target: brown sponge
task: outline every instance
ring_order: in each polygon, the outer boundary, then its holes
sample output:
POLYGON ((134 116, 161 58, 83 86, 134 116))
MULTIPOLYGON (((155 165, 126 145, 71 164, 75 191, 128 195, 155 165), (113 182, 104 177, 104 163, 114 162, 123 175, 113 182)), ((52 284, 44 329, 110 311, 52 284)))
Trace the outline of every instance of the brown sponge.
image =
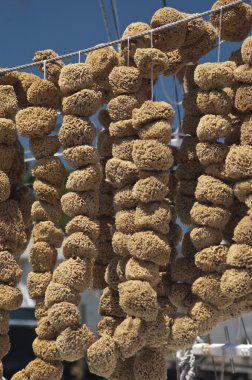
POLYGON ((23 299, 23 297, 21 291, 17 288, 2 284, 0 284, 0 309, 7 310, 13 310, 17 309, 21 306, 23 299))
POLYGON ((112 120, 112 121, 116 122, 120 120, 126 120, 131 118, 133 109, 140 106, 141 103, 139 98, 137 96, 131 95, 120 95, 115 98, 112 99, 108 104, 108 109, 109 115, 112 120))
POLYGON ((209 141, 210 142, 214 142, 216 139, 228 136, 230 134, 232 125, 230 120, 228 117, 224 117, 219 115, 211 114, 207 114, 209 115, 206 115, 201 118, 197 128, 197 135, 200 141, 205 142, 209 141))
POLYGON ((221 274, 208 274, 198 278, 193 284, 192 287, 192 293, 199 297, 205 302, 217 307, 221 309, 226 307, 232 304, 234 299, 234 296, 229 297, 221 291, 221 274))
POLYGON ((48 311, 48 317, 50 321, 52 328, 56 330, 54 331, 60 332, 69 327, 78 325, 80 322, 81 317, 78 308, 74 305, 68 302, 62 302, 52 305, 48 311))
POLYGON ((150 78, 153 76, 155 78, 166 70, 168 66, 168 59, 165 53, 158 49, 149 47, 147 48, 141 48, 136 49, 136 51, 134 57, 134 61, 141 74, 144 78, 150 78))
POLYGON ((35 243, 38 242, 44 241, 53 246, 57 248, 61 247, 62 242, 64 237, 63 231, 60 229, 55 227, 54 223, 50 221, 44 221, 37 223, 34 227, 32 233, 33 238, 35 243))
POLYGON ((97 329, 99 337, 109 335, 107 336, 113 337, 116 327, 120 325, 120 323, 124 320, 121 318, 117 318, 108 316, 104 316, 97 325, 97 329))
POLYGON ((79 215, 85 215, 89 217, 93 217, 98 214, 99 204, 99 196, 98 192, 94 191, 90 191, 88 192, 81 192, 77 193, 73 192, 69 192, 65 194, 61 197, 61 204, 63 212, 72 218, 79 215))
POLYGON ((106 130, 103 130, 99 133, 97 141, 97 149, 101 157, 108 157, 108 158, 112 156, 112 147, 113 139, 108 132, 108 130, 104 129, 106 130))
POLYGON ((48 184, 38 180, 34 180, 33 187, 36 194, 38 198, 42 201, 44 201, 52 205, 57 205, 60 199, 61 193, 59 188, 53 185, 48 184))
POLYGON ((146 343, 145 338, 145 330, 146 328, 144 323, 141 319, 137 318, 127 317, 115 330, 113 338, 115 342, 119 349, 121 355, 123 359, 129 358, 136 354, 146 343))
POLYGON ((170 246, 165 239, 152 231, 145 231, 143 232, 137 232, 133 234, 130 238, 128 242, 128 249, 131 255, 136 258, 143 260, 150 261, 159 265, 166 265, 169 261, 171 250, 170 246))
POLYGON ((14 89, 12 86, 8 85, 1 85, 0 88, 1 105, 0 108, 0 117, 3 118, 9 118, 11 119, 15 114, 17 110, 17 100, 14 89))
POLYGON ((157 140, 157 141, 166 145, 170 141, 171 137, 172 129, 171 124, 165 120, 159 120, 161 121, 156 121, 148 123, 140 128, 138 131, 138 136, 139 134, 140 139, 145 140, 157 140))
POLYGON ((31 248, 29 256, 29 262, 31 265, 34 272, 48 272, 53 270, 56 260, 57 256, 57 252, 55 248, 49 244, 43 241, 35 243, 34 243, 31 248))
POLYGON ((109 377, 114 371, 116 367, 118 356, 118 350, 115 342, 112 338, 108 336, 104 336, 99 339, 87 349, 87 360, 90 371, 95 374, 99 376, 105 377, 109 377))
POLYGON ((140 230, 152 230, 159 233, 163 234, 167 234, 169 231, 169 224, 172 218, 172 212, 171 208, 169 204, 165 202, 154 202, 147 204, 143 203, 139 203, 136 209, 135 218, 135 223, 136 227, 140 230))
POLYGON ((29 380, 29 379, 25 373, 25 369, 24 369, 20 371, 19 371, 12 376, 11 380, 29 380))
POLYGON ((14 256, 10 253, 6 251, 2 251, 1 253, 0 251, 0 261, 1 281, 4 283, 15 286, 20 282, 22 275, 23 271, 20 268, 14 256))
POLYGON ((216 142, 202 142, 197 144, 196 149, 197 157, 202 166, 208 166, 213 164, 217 164, 223 162, 228 154, 229 148, 228 146, 222 143, 216 142))
POLYGON ((48 136, 46 135, 44 136, 30 139, 29 144, 30 149, 33 154, 37 160, 40 159, 50 156, 52 156, 59 150, 60 146, 60 144, 57 136, 48 136))
POLYGON ((241 49, 241 51, 243 62, 249 64, 247 65, 251 65, 252 63, 252 55, 251 53, 252 39, 250 35, 243 43, 241 49))
POLYGON ((63 119, 63 123, 60 129, 59 134, 59 140, 63 148, 69 148, 73 146, 83 145, 88 144, 92 144, 93 140, 96 136, 96 129, 94 124, 88 119, 83 117, 79 117, 72 115, 65 115, 63 119))
POLYGON ((190 347, 194 342, 196 338, 198 333, 197 326, 193 319, 189 318, 191 317, 183 316, 185 317, 177 317, 174 321, 171 328, 171 342, 176 345, 180 347, 185 348, 190 347))
POLYGON ((0 118, 0 144, 5 144, 9 145, 13 144, 16 140, 17 135, 15 123, 10 119, 2 118, 0 118))
POLYGON ((127 280, 138 280, 145 281, 149 282, 152 287, 155 287, 158 283, 160 281, 159 276, 159 267, 157 264, 146 261, 140 260, 136 258, 130 258, 126 265, 125 270, 125 275, 127 280))
POLYGON ((111 87, 114 94, 114 95, 118 95, 136 93, 139 89, 141 85, 142 79, 139 71, 137 68, 128 66, 117 66, 119 67, 114 67, 110 74, 109 75, 109 83, 111 87))
POLYGON ((147 140, 143 141, 141 140, 137 140, 134 142, 132 154, 133 160, 139 170, 168 170, 173 164, 173 159, 172 152, 169 148, 155 140, 147 140))
POLYGON ((216 323, 217 311, 214 307, 209 304, 206 303, 201 301, 196 301, 192 306, 190 310, 190 316, 194 322, 198 330, 198 333, 204 335, 210 331, 211 331, 215 324, 216 323))
POLYGON ((61 70, 59 78, 59 85, 61 92, 65 95, 69 95, 75 92, 79 91, 83 89, 92 87, 93 81, 93 71, 91 65, 83 63, 76 63, 74 64, 69 64, 64 66, 61 70))
POLYGON ((87 145, 81 145, 79 146, 72 146, 74 147, 64 149, 63 154, 64 159, 65 159, 70 166, 75 167, 81 167, 83 166, 95 164, 98 160, 98 155, 97 151, 94 147, 87 145))
POLYGON ((85 324, 80 327, 68 327, 63 331, 59 335, 56 340, 56 345, 61 358, 61 360, 74 361, 78 360, 86 356, 87 350, 94 342, 95 340, 94 334, 91 331, 85 324))
POLYGON ((34 81, 29 88, 27 92, 27 99, 30 104, 34 106, 43 107, 54 108, 58 108, 59 106, 60 100, 60 96, 59 91, 55 84, 48 80, 41 80, 37 81, 34 81))
POLYGON ((252 146, 247 145, 245 146, 233 145, 230 149, 230 150, 226 158, 226 169, 228 174, 231 178, 239 180, 240 179, 252 176, 252 164, 251 166, 252 158, 252 146))
POLYGON ((5 201, 9 198, 10 194, 10 184, 9 177, 2 171, 0 171, 0 202, 4 202, 5 201))
POLYGON ((144 379, 149 380, 153 379, 160 380, 165 380, 167 377, 167 367, 165 359, 161 351, 153 351, 148 349, 144 349, 137 355, 134 364, 134 375, 135 380, 142 380, 144 379))
POLYGON ((121 318, 125 317, 125 313, 124 312, 119 304, 119 297, 118 292, 113 290, 108 287, 103 290, 102 296, 100 297, 99 310, 100 315, 104 316, 109 316, 121 318))
POLYGON ((91 65, 93 72, 93 79, 94 83, 99 83, 100 86, 106 87, 108 84, 108 77, 113 68, 118 65, 118 55, 115 49, 111 47, 106 47, 90 52, 87 57, 85 63, 91 65))
POLYGON ((102 94, 100 91, 96 91, 89 89, 84 89, 72 95, 63 98, 62 105, 62 110, 64 115, 73 115, 78 116, 87 117, 95 113, 102 103, 102 94))
POLYGON ((252 71, 250 66, 246 64, 245 65, 241 64, 241 66, 238 66, 234 72, 235 77, 238 82, 243 83, 252 84, 252 71))
POLYGON ((33 168, 32 173, 35 177, 41 181, 44 181, 50 184, 57 186, 61 186, 64 179, 65 171, 64 165, 63 165, 58 157, 47 157, 39 160, 33 168))
POLYGON ((151 175, 154 173, 149 173, 151 174, 149 177, 141 179, 137 181, 133 188, 133 196, 139 201, 144 203, 148 203, 157 201, 161 201, 164 199, 168 192, 168 188, 166 184, 159 178, 155 176, 151 175))
POLYGON ((208 91, 214 89, 229 87, 233 87, 235 80, 234 75, 234 71, 236 68, 236 64, 230 60, 225 62, 211 63, 205 63, 197 66, 194 73, 194 78, 195 82, 202 90, 206 90, 208 91))
POLYGON ((251 273, 249 270, 241 269, 227 269, 222 276, 221 281, 220 287, 223 294, 230 298, 238 298, 244 296, 249 293, 251 292, 251 287, 252 283, 251 278, 251 273))
POLYGON ((43 137, 43 135, 48 134, 55 128, 57 117, 57 112, 53 109, 41 107, 29 107, 19 111, 16 116, 16 123, 17 129, 21 136, 29 138, 43 137))
POLYGON ((191 284, 200 276, 201 272, 195 265, 193 257, 180 257, 171 263, 171 278, 173 282, 180 282, 188 284, 191 284))
POLYGON ((59 200, 57 203, 53 204, 48 203, 44 201, 36 201, 32 204, 31 213, 32 217, 35 222, 48 221, 50 221, 56 224, 59 222, 62 213, 59 200))
POLYGON ((91 262, 87 259, 81 259, 78 257, 75 259, 71 258, 67 260, 62 262, 56 269, 53 274, 53 282, 59 283, 69 287, 79 292, 86 290, 90 285, 92 273, 91 272, 91 262))
POLYGON ((146 48, 150 46, 150 35, 148 34, 142 36, 138 38, 130 38, 129 41, 129 47, 128 45, 128 41, 127 37, 130 37, 142 32, 150 30, 150 26, 146 23, 142 22, 136 22, 129 24, 126 28, 123 33, 122 38, 127 39, 124 41, 122 41, 121 46, 123 56, 127 57, 129 51, 130 58, 133 57, 137 48, 146 48))
POLYGON ((194 246, 197 250, 201 250, 208 247, 212 245, 219 245, 222 239, 222 235, 221 231, 215 228, 205 226, 203 227, 197 227, 192 230, 191 230, 190 234, 191 240, 194 246))
POLYGON ((67 259, 71 257, 74 258, 78 257, 87 259, 91 259, 95 257, 97 253, 97 251, 96 247, 92 241, 88 236, 81 232, 76 232, 67 237, 68 238, 64 241, 62 249, 64 257, 67 259))
POLYGON ((129 315, 141 318, 146 321, 152 321, 156 319, 158 312, 157 294, 153 289, 148 282, 145 282, 137 280, 130 280, 119 285, 119 301, 121 306, 125 313, 129 315))
POLYGON ((195 136, 197 127, 200 120, 200 115, 192 115, 188 112, 185 112, 181 127, 184 134, 190 134, 191 136, 195 136))
POLYGON ((112 244, 114 253, 117 255, 126 257, 130 255, 129 253, 128 246, 128 242, 130 238, 131 235, 129 235, 119 232, 115 232, 113 235, 112 240, 112 244))
POLYGON ((252 119, 251 115, 247 115, 244 119, 242 124, 241 127, 241 133, 240 137, 241 145, 252 145, 252 136, 251 138, 252 130, 252 119))
MULTIPOLYGON (((154 46, 164 51, 171 51, 178 48, 184 44, 186 36, 187 28, 187 23, 181 23, 176 26, 171 28, 168 28, 153 34, 154 42, 154 46)), ((185 18, 185 14, 184 14, 173 8, 168 7, 164 7, 156 11, 152 17, 151 22, 151 27, 155 28, 181 20, 185 18)))
POLYGON ((30 272, 28 275, 27 280, 27 286, 29 294, 32 299, 36 299, 44 297, 46 289, 50 282, 52 278, 52 273, 50 272, 38 273, 34 272, 30 272))
POLYGON ((158 314, 156 321, 152 322, 146 322, 146 328, 145 335, 146 345, 147 347, 152 349, 156 349, 165 345, 169 338, 170 334, 170 330, 172 319, 167 315, 163 312, 161 310, 158 314))
POLYGON ((192 222, 197 225, 207 226, 222 230, 223 229, 224 229, 228 221, 230 216, 230 212, 225 209, 221 207, 211 206, 205 205, 198 202, 195 202, 191 210, 190 214, 192 222))
POLYGON ((120 188, 131 184, 136 182, 138 178, 138 172, 137 168, 135 164, 129 161, 125 161, 117 158, 112 158, 107 162, 106 167, 106 177, 109 182, 115 187, 120 188))
POLYGON ((232 244, 229 249, 227 254, 226 261, 228 265, 240 268, 252 268, 252 247, 246 244, 232 244))
POLYGON ((234 231, 234 235, 233 239, 236 243, 241 244, 247 244, 251 246, 252 246, 252 225, 251 220, 249 216, 245 216, 237 225, 234 231))
POLYGON ((137 200, 134 196, 133 191, 133 186, 131 185, 128 186, 126 186, 121 189, 115 191, 114 193, 114 197, 113 201, 115 210, 118 211, 124 209, 137 207, 137 200))
POLYGON ((51 362, 61 360, 60 355, 56 345, 56 341, 54 340, 46 340, 38 338, 35 338, 35 339, 32 344, 34 354, 38 357, 46 361, 47 361, 51 362))
POLYGON ((50 282, 48 286, 47 287, 45 295, 45 304, 47 308, 49 308, 55 304, 63 302, 66 302, 71 303, 77 306, 80 300, 80 296, 78 292, 72 288, 71 288, 66 285, 61 284, 54 282, 50 282))
POLYGON ((112 150, 112 156, 116 158, 118 158, 124 160, 132 161, 132 152, 133 146, 135 139, 132 137, 126 137, 124 138, 115 138, 113 139, 112 150))
POLYGON ((66 188, 71 191, 80 191, 78 192, 85 191, 95 190, 98 188, 102 178, 102 172, 101 167, 98 163, 98 165, 90 165, 82 169, 78 170, 76 170, 69 175, 66 184, 66 188))
POLYGON ((25 371, 30 380, 38 380, 36 379, 45 380, 60 380, 63 374, 63 367, 61 362, 60 361, 50 362, 45 361, 39 358, 37 358, 31 362, 26 366, 25 371))
POLYGON ((226 262, 228 254, 229 248, 228 250, 228 246, 222 245, 218 245, 216 246, 211 246, 208 248, 206 248, 199 252, 195 255, 195 263, 198 268, 205 272, 223 272, 226 268, 226 262))
POLYGON ((241 112, 251 112, 252 110, 251 101, 252 103, 252 86, 249 84, 243 84, 236 90, 235 101, 235 107, 241 112))
POLYGON ((203 175, 199 177, 198 182, 196 189, 195 194, 196 199, 200 202, 207 203, 212 203, 217 206, 230 207, 233 201, 233 193, 232 188, 220 180, 210 176, 203 175))
POLYGON ((167 103, 162 101, 160 102, 156 102, 149 100, 148 100, 143 103, 141 107, 133 110, 132 115, 133 124, 134 128, 139 129, 148 123, 161 120, 167 120, 167 122, 172 123, 175 117, 175 114, 173 108, 167 103))
POLYGON ((132 119, 127 119, 129 120, 122 120, 115 122, 111 122, 109 126, 109 132, 112 137, 126 137, 135 136, 137 135, 137 131, 134 128, 132 124, 133 123, 132 119))
POLYGON ((133 367, 134 361, 134 357, 131 358, 123 360, 119 358, 117 361, 116 367, 112 375, 110 375, 109 380, 133 380, 134 378, 133 367))

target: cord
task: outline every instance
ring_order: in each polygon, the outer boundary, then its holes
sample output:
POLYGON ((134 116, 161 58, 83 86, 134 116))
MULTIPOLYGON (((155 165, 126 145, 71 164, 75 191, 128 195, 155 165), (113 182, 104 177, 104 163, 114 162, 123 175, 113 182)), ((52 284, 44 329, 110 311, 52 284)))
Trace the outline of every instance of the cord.
POLYGON ((108 19, 106 13, 106 11, 103 0, 100 0, 100 6, 105 27, 108 39, 108 41, 112 41, 112 36, 109 25, 108 19))

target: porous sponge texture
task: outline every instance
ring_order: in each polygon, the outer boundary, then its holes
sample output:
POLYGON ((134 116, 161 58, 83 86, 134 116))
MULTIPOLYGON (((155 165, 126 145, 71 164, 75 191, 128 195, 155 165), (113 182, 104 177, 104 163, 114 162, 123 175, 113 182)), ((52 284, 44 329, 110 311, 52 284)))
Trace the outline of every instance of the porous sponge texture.
POLYGON ((91 88, 93 83, 93 73, 92 66, 88 64, 84 63, 76 63, 74 64, 65 65, 61 70, 59 78, 59 86, 61 91, 65 96, 70 95, 83 89, 91 88))

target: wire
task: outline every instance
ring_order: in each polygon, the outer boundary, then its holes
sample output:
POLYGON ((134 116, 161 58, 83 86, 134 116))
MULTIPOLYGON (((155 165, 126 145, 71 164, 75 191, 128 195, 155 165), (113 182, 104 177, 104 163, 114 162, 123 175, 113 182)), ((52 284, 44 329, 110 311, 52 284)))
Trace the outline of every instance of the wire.
POLYGON ((178 98, 178 91, 177 86, 176 77, 174 74, 173 78, 174 84, 174 89, 175 97, 177 105, 177 110, 179 122, 179 132, 181 132, 182 119, 180 110, 180 106, 178 98))
POLYGON ((116 32, 116 35, 119 40, 120 38, 120 31, 118 15, 116 9, 116 7, 115 0, 110 0, 110 4, 112 11, 113 19, 116 32))
POLYGON ((100 0, 100 6, 105 27, 108 39, 108 41, 112 41, 112 36, 109 25, 108 19, 106 13, 106 11, 103 0, 100 0))
POLYGON ((167 5, 166 0, 163 0, 163 6, 166 7, 167 5))
POLYGON ((221 46, 221 39, 222 23, 222 15, 223 11, 221 7, 220 16, 220 21, 219 30, 218 45, 218 62, 220 62, 220 58, 221 46))
MULTIPOLYGON (((221 9, 224 10, 229 9, 241 3, 246 2, 246 0, 237 0, 232 3, 230 3, 218 8, 209 10, 204 12, 195 14, 189 17, 155 28, 147 30, 132 36, 130 36, 130 39, 135 39, 152 33, 156 33, 163 30, 181 25, 202 17, 209 15, 213 13, 220 13, 221 9)), ((108 42, 99 44, 95 46, 82 50, 80 50, 81 54, 85 54, 100 49, 118 44, 122 42, 128 42, 128 36, 127 38, 123 38, 108 42)), ((20 70, 27 68, 35 67, 43 64, 43 60, 34 62, 0 70, 0 74, 8 73, 13 71, 20 70)), ((51 58, 46 60, 46 62, 52 62, 56 61, 60 59, 64 59, 74 57, 79 55, 79 49, 78 51, 69 53, 51 58)))

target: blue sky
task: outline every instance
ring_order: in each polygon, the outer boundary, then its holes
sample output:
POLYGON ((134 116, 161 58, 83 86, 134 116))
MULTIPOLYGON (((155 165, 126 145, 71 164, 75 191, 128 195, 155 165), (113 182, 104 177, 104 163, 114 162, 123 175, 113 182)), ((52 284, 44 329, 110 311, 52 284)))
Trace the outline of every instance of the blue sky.
MULTIPOLYGON (((0 14, 0 67, 9 67, 31 62, 36 50, 51 48, 60 54, 83 49, 107 41, 107 37, 101 13, 100 0, 45 0, 41 1, 35 0, 0 0, 1 7, 0 14)), ((163 0, 117 0, 117 7, 121 34, 129 23, 137 21, 150 22, 153 13, 163 5, 163 0)), ((173 0, 167 0, 167 5, 189 13, 195 13, 210 9, 213 2, 212 0, 195 0, 191 1, 173 0)), ((227 60, 231 51, 238 48, 240 44, 224 43, 221 49, 221 60, 227 60)), ((104 0, 114 39, 116 37, 110 6, 110 0, 104 0)), ((204 62, 217 60, 217 49, 201 59, 204 62)), ((173 84, 170 78, 165 80, 169 95, 173 98, 173 84)), ((155 90, 155 99, 165 99, 159 83, 155 90)), ((77 57, 64 62, 77 62, 77 57)), ((175 126, 179 123, 176 119, 175 126)), ((180 90, 180 97, 183 95, 180 90)), ((38 73, 36 69, 32 71, 38 73)))

